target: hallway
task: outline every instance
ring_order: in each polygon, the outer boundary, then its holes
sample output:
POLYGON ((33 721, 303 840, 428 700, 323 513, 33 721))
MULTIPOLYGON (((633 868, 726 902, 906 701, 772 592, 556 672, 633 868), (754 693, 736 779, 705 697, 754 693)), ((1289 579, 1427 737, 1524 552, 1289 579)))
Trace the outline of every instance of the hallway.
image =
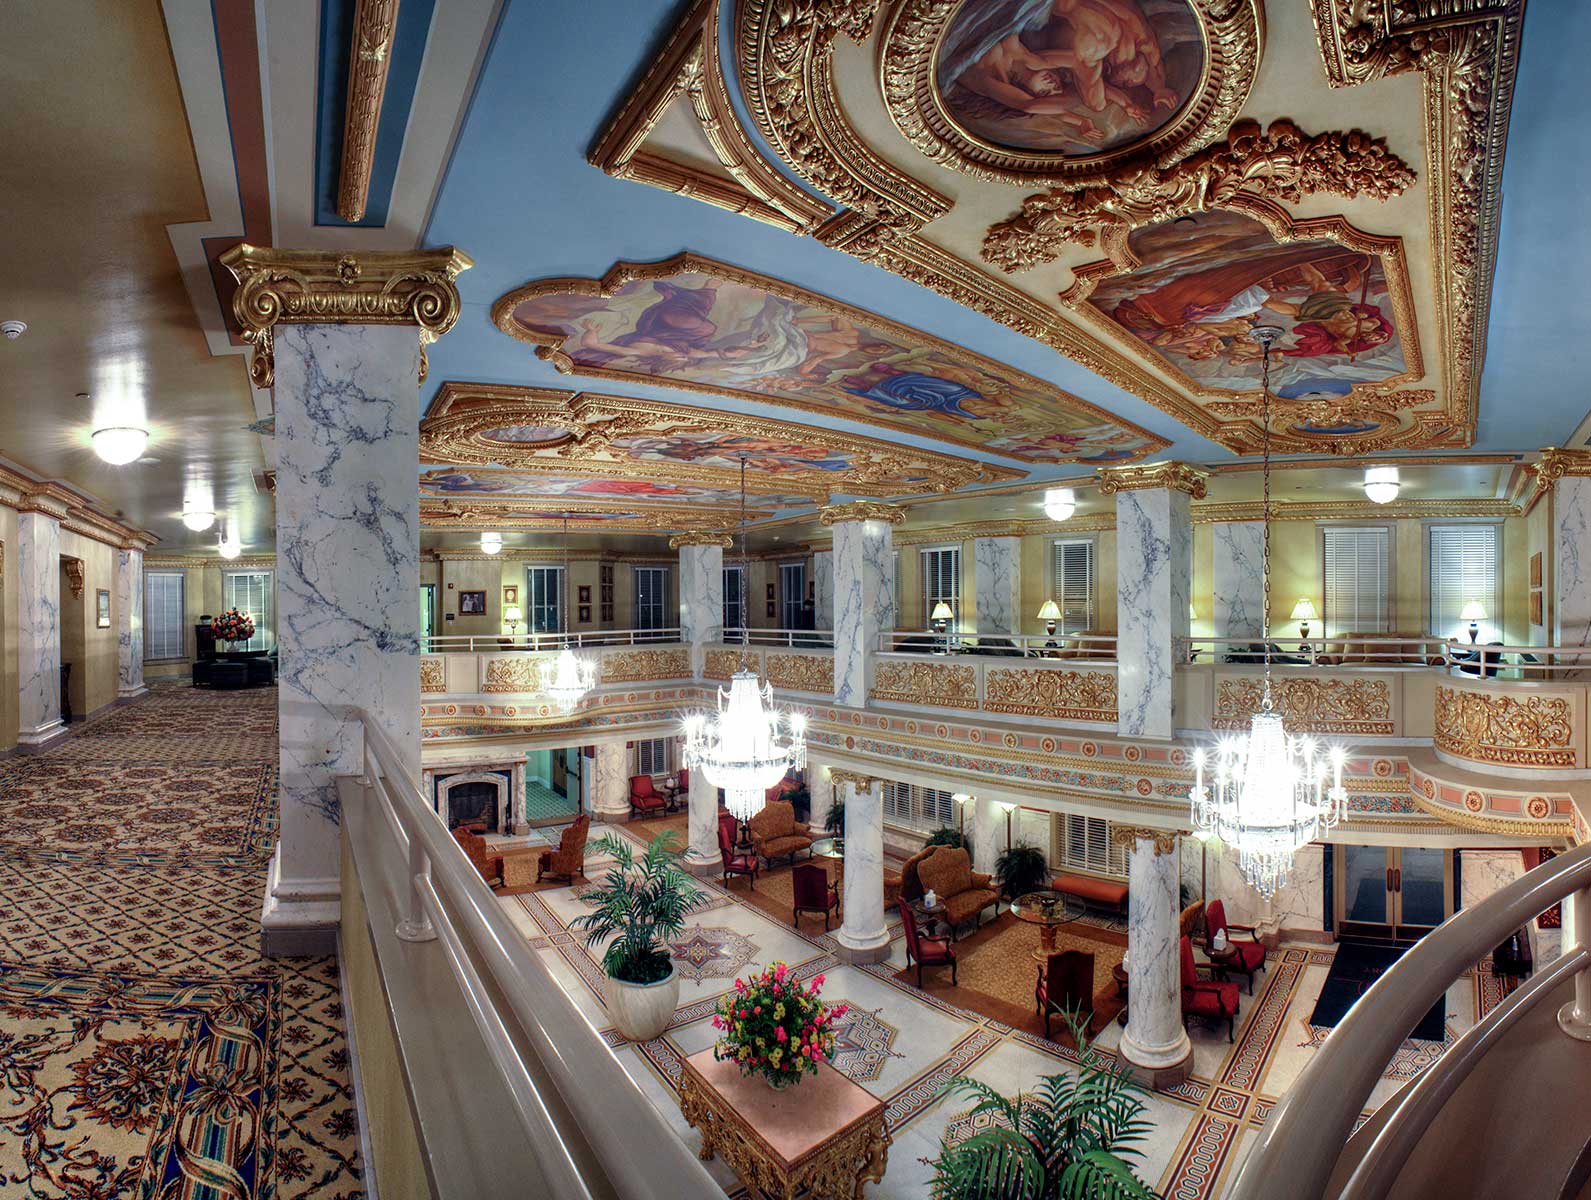
POLYGON ((146 699, 92 720, 45 754, 0 760, 0 1109, 0 1173, 42 1197, 83 1200, 140 1195, 181 1196, 204 1184, 216 1194, 347 1200, 364 1195, 337 967, 334 959, 264 960, 259 953, 259 910, 276 824, 277 691, 209 692, 155 685, 146 699))

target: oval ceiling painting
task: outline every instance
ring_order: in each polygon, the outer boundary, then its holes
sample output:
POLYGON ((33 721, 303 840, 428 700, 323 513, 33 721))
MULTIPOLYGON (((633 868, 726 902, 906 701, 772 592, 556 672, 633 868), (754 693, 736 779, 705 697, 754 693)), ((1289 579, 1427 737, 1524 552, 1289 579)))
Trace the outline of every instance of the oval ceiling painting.
POLYGON ((1171 123, 1199 88, 1204 73, 1205 51, 1198 17, 1190 0, 966 0, 952 18, 940 45, 935 74, 940 100, 949 116, 967 132, 988 144, 1016 150, 1052 152, 1067 157, 1090 157, 1117 150, 1154 135, 1171 123))

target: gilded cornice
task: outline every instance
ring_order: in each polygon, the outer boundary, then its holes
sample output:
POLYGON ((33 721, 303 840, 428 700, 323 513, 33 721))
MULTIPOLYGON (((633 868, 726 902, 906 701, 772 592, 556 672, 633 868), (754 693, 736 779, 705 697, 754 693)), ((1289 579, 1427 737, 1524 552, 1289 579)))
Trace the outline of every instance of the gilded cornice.
POLYGON ((670 537, 668 543, 670 549, 677 549, 690 546, 702 546, 728 548, 733 545, 733 535, 727 532, 696 531, 677 534, 670 537))
POLYGON ((1538 489, 1544 490, 1549 489, 1561 478, 1575 476, 1591 476, 1591 451, 1547 447, 1542 450, 1538 461, 1528 467, 1535 477, 1538 489))
POLYGON ((1162 488, 1186 493, 1193 498, 1203 500, 1207 493, 1208 472, 1181 462, 1160 462, 1148 464, 1099 468, 1098 487, 1101 494, 1109 495, 1124 491, 1162 488))
POLYGON ((117 549, 143 550, 160 540, 151 532, 119 521, 91 507, 94 498, 59 483, 33 478, 0 464, 0 504, 9 505, 19 513, 38 512, 56 519, 64 529, 117 549))
POLYGON ((829 767, 829 776, 834 786, 838 787, 849 783, 860 790, 870 790, 873 786, 885 782, 882 778, 843 768, 829 767))
MULTIPOLYGON (((584 532, 667 533, 691 528, 727 530, 734 528, 738 515, 730 511, 717 512, 699 507, 636 505, 613 501, 561 498, 506 500, 462 497, 446 499, 425 495, 419 501, 421 528, 473 531, 500 530, 558 530, 566 527, 584 532), (611 518, 594 514, 612 513, 611 518)), ((767 509, 747 514, 768 516, 767 509)))
POLYGON ((350 224, 364 219, 382 102, 387 79, 399 0, 357 0, 352 27, 337 214, 350 224))
POLYGON ((572 562, 594 562, 618 565, 631 563, 648 564, 654 563, 669 564, 678 561, 674 556, 658 554, 619 554, 614 552, 572 549, 566 552, 560 547, 505 549, 498 553, 489 555, 478 550, 462 550, 434 549, 421 551, 420 560, 426 563, 490 561, 561 562, 566 558, 572 562))
MULTIPOLYGON (((1493 518, 1502 519, 1520 515, 1520 507, 1505 500, 1487 499, 1453 499, 1396 501, 1379 506, 1368 501, 1328 501, 1306 502, 1271 501, 1271 520, 1368 520, 1493 518)), ((1204 504, 1193 507, 1193 523, 1200 524, 1263 520, 1262 501, 1204 504)))
POLYGON ((474 264, 467 255, 453 247, 422 251, 366 251, 354 252, 278 249, 241 243, 224 252, 218 259, 239 282, 233 300, 234 314, 252 348, 250 375, 256 387, 267 388, 274 382, 273 331, 278 324, 382 324, 418 326, 422 350, 421 379, 424 375, 423 346, 449 330, 461 314, 456 276, 474 264))
POLYGON ((1152 856, 1173 855, 1177 852, 1178 839, 1188 831, 1137 825, 1120 825, 1111 823, 1111 839, 1113 844, 1123 846, 1135 852, 1138 840, 1152 841, 1152 856))
POLYGON ((819 511, 820 522, 826 527, 845 522, 875 520, 897 526, 905 520, 906 512, 898 506, 870 501, 852 501, 823 507, 819 511))
POLYGON ((276 568, 276 556, 268 555, 240 556, 234 559, 223 559, 216 555, 203 556, 195 555, 176 555, 146 556, 144 562, 145 570, 181 570, 214 568, 222 571, 272 569, 276 568))

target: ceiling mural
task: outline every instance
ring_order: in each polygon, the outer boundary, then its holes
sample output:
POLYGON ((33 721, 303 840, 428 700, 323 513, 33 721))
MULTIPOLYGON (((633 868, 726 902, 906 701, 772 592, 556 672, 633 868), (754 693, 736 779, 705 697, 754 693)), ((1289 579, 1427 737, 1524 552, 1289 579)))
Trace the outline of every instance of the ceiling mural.
MULTIPOLYGON (((420 483, 421 495, 466 496, 507 496, 623 499, 635 504, 698 504, 733 507, 739 505, 740 493, 734 488, 716 488, 639 479, 585 478, 483 468, 456 468, 421 472, 420 483)), ((760 505, 785 508, 812 504, 812 496, 799 494, 780 495, 759 492, 755 498, 760 505)))
MULTIPOLYGON (((1257 0, 869 0, 843 5, 779 5, 770 0, 698 0, 592 147, 591 160, 612 174, 686 193, 820 241, 934 290, 1031 336, 1240 454, 1258 449, 1257 407, 1234 398, 1258 378, 1245 323, 1275 320, 1289 331, 1282 354, 1289 448, 1337 453, 1455 448, 1471 444, 1497 229, 1500 176, 1518 51, 1523 0, 1327 1, 1265 7, 1257 0), (719 162, 702 167, 700 134, 686 138, 680 116, 695 120, 719 162), (738 86, 746 117, 721 101, 738 86), (790 178, 805 185, 799 205, 786 189, 790 178)), ((640 328, 615 323, 632 356, 592 361, 620 344, 578 327, 588 310, 537 313, 548 345, 562 337, 571 369, 636 367, 640 328)), ((940 436, 979 419, 976 403, 951 403, 953 375, 940 375, 937 394, 916 396, 917 419, 940 436)), ((765 378, 749 389, 728 352, 748 338, 744 324, 701 344, 721 356, 692 364, 727 386, 770 394, 765 378)), ((906 414, 900 397, 869 379, 843 393, 906 414)), ((625 311, 638 322, 655 289, 625 311)), ((1025 454, 1019 434, 1003 452, 1025 454)))
MULTIPOLYGON (((680 504, 635 505, 584 497, 504 497, 440 496, 421 493, 419 508, 422 528, 465 531, 555 531, 567 528, 572 531, 670 533, 697 530, 729 531, 735 528, 740 518, 737 495, 735 507, 720 510, 680 504)), ((771 517, 770 509, 747 507, 747 518, 755 520, 771 517)))
POLYGON ((1003 456, 1044 463, 1137 461, 1168 443, 1032 376, 838 301, 758 274, 687 254, 663 263, 619 263, 601 279, 557 278, 532 282, 507 294, 494 305, 494 318, 504 331, 538 346, 538 353, 563 371, 638 382, 657 382, 780 403, 859 420, 1003 456))

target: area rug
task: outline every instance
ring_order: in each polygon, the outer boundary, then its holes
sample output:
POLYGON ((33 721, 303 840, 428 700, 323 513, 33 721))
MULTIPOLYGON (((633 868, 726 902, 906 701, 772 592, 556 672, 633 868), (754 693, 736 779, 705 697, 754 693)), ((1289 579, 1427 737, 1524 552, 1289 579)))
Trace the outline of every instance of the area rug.
MULTIPOLYGON (((1339 944, 1318 1000, 1307 1024, 1322 1029, 1334 1028, 1372 984, 1400 958, 1407 948, 1348 941, 1339 944)), ((1445 995, 1425 1015, 1409 1036, 1412 1040, 1442 1042, 1445 1037, 1445 995)))

